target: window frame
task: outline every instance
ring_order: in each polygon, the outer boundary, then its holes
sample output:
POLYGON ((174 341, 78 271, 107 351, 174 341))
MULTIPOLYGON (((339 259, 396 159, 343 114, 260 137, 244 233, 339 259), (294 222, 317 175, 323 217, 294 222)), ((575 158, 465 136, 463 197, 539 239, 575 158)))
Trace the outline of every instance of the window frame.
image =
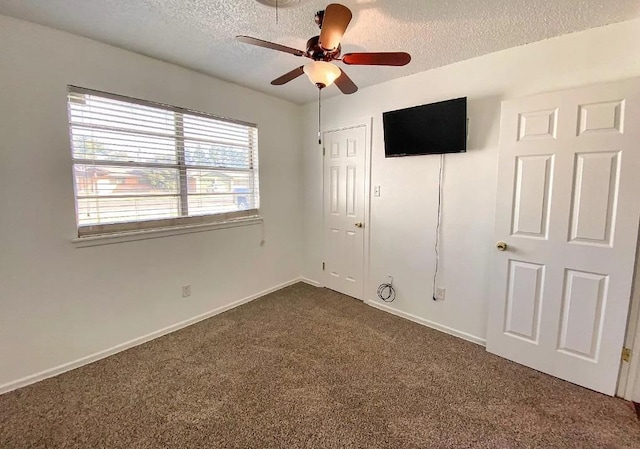
POLYGON ((157 232, 194 228, 200 229, 210 224, 212 229, 230 227, 234 222, 240 225, 249 224, 262 221, 259 206, 260 200, 258 152, 258 128, 256 124, 175 106, 72 85, 67 85, 68 122, 74 186, 74 199, 78 240, 118 236, 148 232, 157 232), (174 132, 171 138, 175 140, 176 163, 120 161, 116 159, 95 160, 75 157, 71 108, 73 94, 90 95, 174 113, 174 132), (77 164, 86 165, 149 168, 170 168, 178 171, 178 207, 180 216, 176 217, 87 225, 80 225, 79 220, 78 202, 79 198, 76 179, 75 168, 77 164), (184 115, 199 117, 220 122, 244 126, 252 129, 248 147, 249 169, 217 166, 187 164, 185 152, 185 142, 189 140, 184 131, 184 115), (248 172, 252 187, 251 191, 257 207, 243 210, 195 215, 188 215, 188 200, 189 196, 187 170, 228 171, 248 172))

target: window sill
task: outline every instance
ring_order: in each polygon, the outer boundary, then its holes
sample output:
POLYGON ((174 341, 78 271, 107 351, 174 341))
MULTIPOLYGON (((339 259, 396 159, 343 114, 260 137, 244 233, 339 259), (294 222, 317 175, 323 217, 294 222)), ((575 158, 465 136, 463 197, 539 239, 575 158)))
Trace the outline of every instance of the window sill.
POLYGON ((254 225, 263 224, 263 218, 260 216, 254 217, 244 218, 222 222, 179 226, 131 231, 100 235, 73 238, 71 241, 76 248, 80 248, 143 240, 192 233, 254 225))

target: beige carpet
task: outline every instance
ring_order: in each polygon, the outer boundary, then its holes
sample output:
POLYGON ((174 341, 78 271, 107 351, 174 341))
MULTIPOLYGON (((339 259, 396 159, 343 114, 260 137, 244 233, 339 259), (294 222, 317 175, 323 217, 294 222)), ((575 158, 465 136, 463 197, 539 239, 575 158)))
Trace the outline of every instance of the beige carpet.
POLYGON ((484 348, 376 310, 350 298, 325 290, 297 284, 191 327, 76 370, 0 397, 0 448, 14 448, 325 448, 640 448, 640 425, 627 402, 595 393, 488 354, 484 348))

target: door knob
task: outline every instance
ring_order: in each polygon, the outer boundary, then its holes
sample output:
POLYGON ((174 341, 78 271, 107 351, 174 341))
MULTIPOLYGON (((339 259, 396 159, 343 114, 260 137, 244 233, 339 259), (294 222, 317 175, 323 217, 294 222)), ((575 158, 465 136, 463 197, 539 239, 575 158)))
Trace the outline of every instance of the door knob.
POLYGON ((507 243, 502 241, 500 241, 496 243, 496 248, 500 251, 505 251, 508 247, 507 243))
POLYGON ((355 227, 359 228, 363 228, 364 226, 365 225, 361 222, 357 222, 356 224, 355 222, 355 227))

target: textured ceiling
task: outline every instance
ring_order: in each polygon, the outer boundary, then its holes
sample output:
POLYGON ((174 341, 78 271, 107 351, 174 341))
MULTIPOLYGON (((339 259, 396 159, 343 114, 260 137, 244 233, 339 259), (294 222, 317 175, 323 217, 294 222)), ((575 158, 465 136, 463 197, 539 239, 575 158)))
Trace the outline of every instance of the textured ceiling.
MULTIPOLYGON (((0 0, 0 13, 73 33, 167 61, 298 103, 315 100, 317 93, 306 77, 301 77, 283 86, 270 86, 271 80, 302 64, 303 60, 292 55, 239 43, 233 38, 240 33, 303 50, 309 37, 319 34, 314 18, 315 11, 325 8, 327 1, 301 0, 298 5, 278 10, 278 24, 274 9, 253 0, 0 0)), ((363 51, 408 51, 414 59, 405 67, 374 67, 348 66, 346 71, 358 86, 363 87, 500 50, 568 33, 640 17, 640 0, 340 0, 353 11, 353 19, 343 39, 343 53, 363 51)), ((325 90, 327 96, 340 94, 334 85, 325 90)))

